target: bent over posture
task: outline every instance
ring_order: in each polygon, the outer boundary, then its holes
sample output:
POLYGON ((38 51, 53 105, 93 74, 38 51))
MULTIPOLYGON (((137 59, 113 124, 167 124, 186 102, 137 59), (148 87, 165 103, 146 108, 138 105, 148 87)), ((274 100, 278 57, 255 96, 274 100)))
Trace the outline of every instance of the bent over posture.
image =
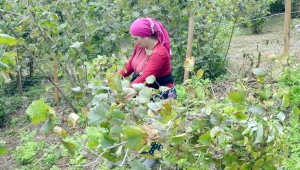
MULTIPOLYGON (((161 86, 166 86, 171 89, 161 94, 161 99, 172 98, 176 98, 177 96, 171 71, 172 71, 171 61, 172 55, 171 57, 170 41, 168 32, 160 22, 152 18, 139 18, 133 22, 130 28, 130 32, 131 36, 136 44, 133 52, 131 57, 126 65, 126 70, 121 70, 120 73, 124 78, 132 74, 131 82, 131 86, 133 84, 144 83, 147 77, 152 75, 156 77, 156 83, 152 84, 147 84, 147 86, 157 89, 161 86)), ((155 150, 160 150, 161 145, 153 142, 149 151, 142 152, 142 154, 148 154, 153 155, 155 150)), ((144 165, 148 168, 152 167, 155 163, 155 159, 145 159, 144 165)))

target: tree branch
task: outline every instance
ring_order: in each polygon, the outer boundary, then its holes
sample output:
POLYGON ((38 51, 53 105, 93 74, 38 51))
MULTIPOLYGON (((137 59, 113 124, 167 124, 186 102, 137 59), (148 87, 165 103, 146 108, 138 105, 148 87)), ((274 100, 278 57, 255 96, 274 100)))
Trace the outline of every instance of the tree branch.
MULTIPOLYGON (((35 57, 26 45, 25 44, 23 45, 27 52, 29 53, 30 57, 34 62, 37 66, 37 67, 42 74, 57 88, 67 102, 76 114, 77 113, 78 113, 77 109, 73 106, 73 104, 69 101, 64 93, 58 86, 45 72, 40 66, 35 58, 35 57)), ((11 25, 7 25, 9 26, 9 28, 16 38, 20 38, 19 37, 15 32, 10 26, 11 25)), ((4 17, 0 14, 0 17, 6 22, 7 22, 4 17)))

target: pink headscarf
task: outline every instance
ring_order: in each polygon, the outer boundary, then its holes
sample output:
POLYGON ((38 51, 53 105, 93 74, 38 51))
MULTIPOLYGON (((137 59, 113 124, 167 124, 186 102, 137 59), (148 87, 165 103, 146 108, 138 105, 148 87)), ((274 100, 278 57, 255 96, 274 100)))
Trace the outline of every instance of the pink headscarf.
POLYGON ((137 36, 148 37, 149 37, 153 34, 155 34, 158 41, 160 43, 165 46, 170 54, 171 54, 170 45, 170 40, 168 32, 160 22, 152 18, 138 18, 140 19, 136 19, 132 24, 130 28, 130 34, 137 36))

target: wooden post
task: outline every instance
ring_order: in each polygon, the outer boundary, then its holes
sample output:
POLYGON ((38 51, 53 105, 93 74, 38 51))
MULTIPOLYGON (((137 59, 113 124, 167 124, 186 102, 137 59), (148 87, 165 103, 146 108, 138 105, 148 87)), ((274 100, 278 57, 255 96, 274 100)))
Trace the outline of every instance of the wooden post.
MULTIPOLYGON (((58 84, 58 61, 56 57, 54 59, 54 73, 53 71, 54 75, 54 83, 57 84, 58 84)), ((59 95, 58 95, 59 93, 57 88, 54 88, 54 101, 56 105, 58 105, 59 99, 59 95)))
MULTIPOLYGON (((21 69, 20 67, 18 71, 17 69, 17 84, 18 92, 19 96, 23 96, 22 82, 21 79, 22 75, 21 77, 21 73, 20 69, 21 69)), ((19 63, 18 60, 17 52, 16 47, 13 47, 13 50, 16 54, 15 59, 17 65, 19 63)))
MULTIPOLYGON (((192 53, 192 47, 193 37, 194 25, 194 21, 192 16, 190 16, 189 20, 188 35, 187 48, 186 55, 186 59, 190 58, 192 53)), ((189 79, 189 70, 188 72, 185 68, 184 77, 184 81, 188 79, 189 79)))
POLYGON ((291 0, 285 0, 285 16, 284 33, 284 53, 287 54, 289 53, 290 43, 290 28, 291 12, 291 0))

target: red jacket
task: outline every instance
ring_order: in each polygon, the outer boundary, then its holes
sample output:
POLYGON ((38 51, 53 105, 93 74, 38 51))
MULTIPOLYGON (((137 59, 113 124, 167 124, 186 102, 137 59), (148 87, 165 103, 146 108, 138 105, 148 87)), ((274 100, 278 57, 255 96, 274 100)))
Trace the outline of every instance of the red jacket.
MULTIPOLYGON (((155 47, 154 47, 151 55, 149 56, 143 56, 145 57, 149 57, 148 62, 146 62, 144 68, 143 66, 142 74, 131 83, 131 85, 133 84, 144 83, 147 77, 152 75, 156 77, 157 78, 165 76, 171 73, 172 69, 171 64, 171 56, 165 46, 161 45, 162 44, 157 43, 155 47)), ((136 64, 132 60, 136 57, 140 57, 135 54, 145 54, 145 49, 140 47, 136 45, 133 53, 129 61, 127 62, 126 67, 127 72, 125 73, 124 69, 120 71, 120 74, 126 77, 130 75, 134 72, 138 72, 135 70, 136 66, 136 64), (144 50, 143 53, 141 53, 141 50, 144 50)), ((173 83, 168 83, 170 84, 165 85, 170 88, 173 86, 173 83)))

